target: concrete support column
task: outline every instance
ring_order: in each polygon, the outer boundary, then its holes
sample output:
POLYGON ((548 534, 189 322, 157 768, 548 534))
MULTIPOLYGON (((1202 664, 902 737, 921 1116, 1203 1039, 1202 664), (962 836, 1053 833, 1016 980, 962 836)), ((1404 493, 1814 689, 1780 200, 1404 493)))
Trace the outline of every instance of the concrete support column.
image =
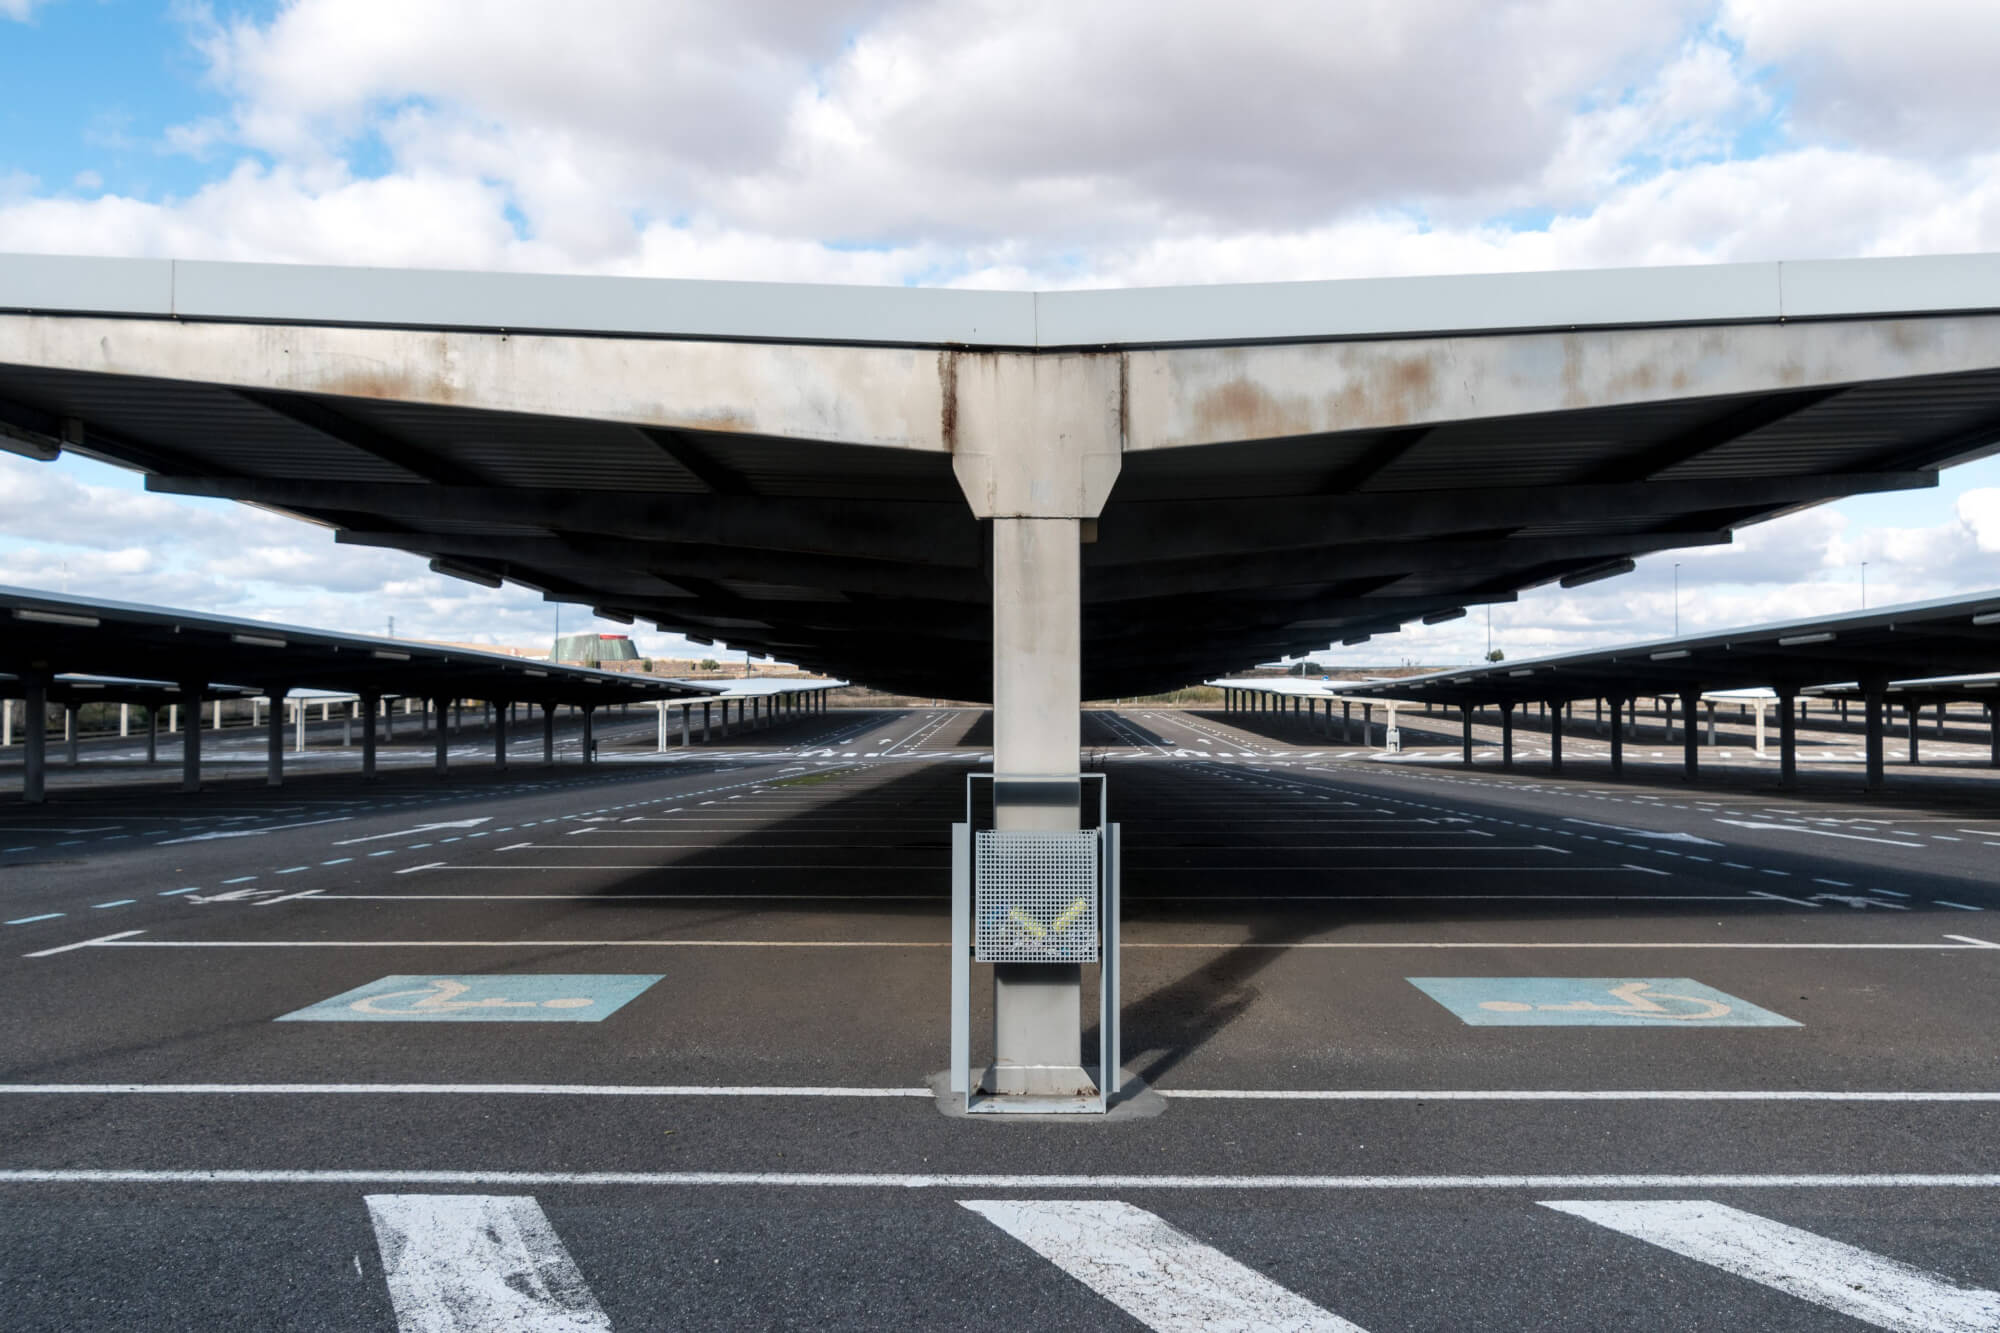
MULTIPOLYGON (((992 523, 995 828, 1017 830, 1065 830, 1079 827, 1081 781, 1079 775, 1081 684, 1080 558, 1081 524, 1076 518, 997 518, 992 523)), ((996 964, 994 968, 994 1065, 989 1092, 1062 1096, 1084 1091, 1090 1086, 1080 1067, 1081 966, 1077 964, 996 964)))
POLYGON ((494 769, 499 772, 504 772, 507 767, 508 721, 508 708, 503 704, 492 707, 491 714, 494 736, 494 769))
POLYGON ((1782 787, 1790 788, 1796 785, 1796 765, 1797 761, 1796 742, 1796 691, 1787 687, 1780 687, 1778 691, 1778 705, 1780 744, 1780 782, 1782 787))
POLYGON ((14 704, 12 699, 0 699, 0 748, 11 748, 13 744, 13 714, 14 704))
POLYGON ((440 777, 446 776, 448 771, 448 719, 452 701, 440 697, 430 703, 436 722, 434 733, 434 772, 440 777))
POLYGON ((1865 709, 1864 720, 1865 735, 1866 789, 1875 793, 1883 788, 1885 777, 1885 683, 1880 681, 1862 682, 1865 709))
POLYGON ((24 690, 23 743, 23 801, 29 804, 40 804, 46 801, 47 694, 49 677, 46 673, 28 672, 21 677, 24 690))
MULTIPOLYGON (((130 703, 120 702, 119 707, 119 735, 121 739, 129 737, 130 719, 130 703)), ((1939 727, 1941 735, 1943 726, 1942 705, 1940 709, 1939 727)))
POLYGON ((1608 736, 1610 747, 1610 769, 1613 779, 1623 776, 1623 737, 1624 700, 1615 697, 1610 700, 1611 705, 1608 736))
MULTIPOLYGON (((394 735, 394 720, 395 713, 393 702, 385 702, 382 706, 382 714, 384 726, 384 739, 393 743, 394 735)), ((405 710, 407 715, 407 700, 405 700, 405 710)))
POLYGON ((1716 745, 1716 716, 1717 708, 1715 702, 1709 701, 1706 705, 1707 745, 1712 748, 1716 745))
POLYGON ((202 682, 181 682, 181 695, 188 708, 187 725, 183 732, 183 769, 181 787, 182 792, 198 792, 201 788, 201 745, 202 729, 200 724, 202 693, 204 686, 202 682))
POLYGON ((267 720, 267 770, 266 783, 268 787, 281 787, 283 782, 284 746, 284 701, 289 688, 284 686, 269 686, 267 690, 269 705, 267 720))
POLYGON ((1514 766, 1514 735, 1513 714, 1515 705, 1511 702, 1504 702, 1500 705, 1502 717, 1502 770, 1512 770, 1514 766))
POLYGON ((582 729, 581 740, 583 760, 587 765, 596 761, 593 728, 593 717, 596 705, 587 704, 582 706, 582 729))
POLYGON ((702 740, 703 744, 709 743, 713 734, 712 703, 705 700, 702 704, 703 711, 702 740))
POLYGON ((74 768, 79 762, 80 704, 72 702, 65 706, 65 735, 66 763, 74 768))
POLYGON ((379 705, 379 696, 363 695, 360 701, 362 717, 362 772, 365 783, 375 781, 376 765, 376 724, 379 705))
POLYGON ((1984 706, 1989 732, 1990 764, 1995 767, 2000 767, 2000 705, 1987 702, 1984 706))
POLYGON ((691 707, 685 703, 681 706, 680 715, 680 741, 682 749, 691 748, 691 707))
POLYGON ((1352 745, 1353 737, 1351 711, 1352 703, 1348 700, 1342 700, 1342 717, 1341 738, 1343 743, 1352 745))
POLYGON ((555 764, 555 718, 557 705, 546 701, 541 704, 543 715, 543 755, 542 762, 545 767, 555 764))
POLYGON ((1362 738, 1362 744, 1366 747, 1372 748, 1374 744, 1373 723, 1372 719, 1373 707, 1372 703, 1363 702, 1362 738))
POLYGON ((149 703, 147 711, 146 752, 145 762, 149 765, 157 763, 158 733, 158 705, 149 703))
POLYGON ((1938 739, 1944 739, 1946 735, 1948 702, 1938 702, 1937 707, 1937 712, 1935 728, 1935 734, 1938 739))
POLYGON ((664 702, 656 702, 656 753, 665 753, 668 747, 668 737, 667 710, 664 702))
POLYGON ((1683 749, 1684 779, 1690 783, 1697 782, 1699 775, 1699 739, 1694 720, 1699 700, 1699 691, 1690 691, 1682 694, 1680 699, 1683 723, 1683 749))
POLYGON ((1766 702, 1760 699, 1755 704, 1755 753, 1759 759, 1767 757, 1766 729, 1766 702))
POLYGON ((306 716, 307 706, 304 699, 293 701, 295 730, 295 752, 303 754, 307 747, 307 720, 306 716))
POLYGON ((1471 705, 1460 705, 1462 728, 1462 764, 1468 767, 1473 764, 1473 709, 1471 705))
POLYGON ((1562 772, 1563 758, 1562 750, 1564 715, 1563 705, 1559 702, 1550 705, 1547 713, 1549 724, 1551 772, 1558 774, 1562 772))
POLYGON ((1919 730, 1921 711, 1921 704, 1914 702, 1907 705, 1907 732, 1908 762, 1913 767, 1919 765, 1919 730))

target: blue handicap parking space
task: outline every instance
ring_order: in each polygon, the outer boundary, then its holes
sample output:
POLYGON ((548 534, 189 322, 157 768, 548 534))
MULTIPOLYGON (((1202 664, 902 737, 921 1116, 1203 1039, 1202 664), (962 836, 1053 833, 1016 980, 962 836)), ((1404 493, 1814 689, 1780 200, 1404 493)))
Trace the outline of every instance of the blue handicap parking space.
POLYGON ((362 1021, 421 1022, 599 1022, 663 978, 650 974, 526 974, 522 975, 392 975, 282 1016, 278 1021, 339 1022, 362 1021))
POLYGON ((1634 978, 1414 977, 1407 980, 1471 1026, 1728 1026, 1773 1027, 1800 1026, 1790 1019, 1686 978, 1634 978))

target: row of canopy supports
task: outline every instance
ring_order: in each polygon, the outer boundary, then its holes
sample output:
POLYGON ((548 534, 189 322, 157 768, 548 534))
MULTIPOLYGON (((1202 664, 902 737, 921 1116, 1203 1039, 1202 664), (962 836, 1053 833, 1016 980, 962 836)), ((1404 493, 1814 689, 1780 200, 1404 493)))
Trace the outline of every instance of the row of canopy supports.
MULTIPOLYGON (((1755 754, 1764 757, 1766 749, 1766 710, 1774 707, 1777 716, 1780 784, 1790 788, 1797 783, 1797 726, 1804 703, 1796 687, 1778 687, 1775 700, 1746 700, 1756 717, 1755 754)), ((1694 686, 1677 694, 1652 696, 1665 701, 1663 726, 1670 740, 1675 728, 1673 713, 1679 706, 1683 769, 1687 781, 1697 780, 1700 769, 1701 728, 1696 723, 1697 711, 1706 704, 1707 745, 1715 745, 1717 701, 1694 686)), ((1224 707, 1230 711, 1305 713, 1308 726, 1332 736, 1332 698, 1321 712, 1314 697, 1259 690, 1224 687, 1224 707)), ((1887 681, 1862 684, 1866 786, 1870 791, 1882 789, 1885 779, 1885 744, 1888 719, 1893 710, 1887 696, 1887 681)), ((1627 728, 1637 729, 1639 695, 1609 695, 1594 700, 1596 729, 1609 740, 1611 776, 1622 777, 1627 728), (1609 722, 1605 718, 1605 703, 1611 704, 1609 722)), ((1574 717, 1574 700, 1533 701, 1546 713, 1552 771, 1563 770, 1564 719, 1574 717)), ((1521 701, 1499 701, 1502 769, 1514 768, 1514 711, 1521 701)), ((1924 700, 1906 703, 1908 763, 1920 763, 1919 734, 1924 700)), ((1473 724, 1479 706, 1461 703, 1461 763, 1470 767, 1474 761, 1473 724)), ((1356 701, 1364 704, 1363 744, 1372 744, 1372 706, 1363 701, 1342 699, 1341 739, 1352 743, 1351 707, 1356 701)), ((1992 766, 2000 767, 2000 706, 1984 704, 1992 766)), ((1388 731, 1395 728, 1395 702, 1386 702, 1388 731)), ((1945 733, 1945 705, 1938 703, 1938 735, 1945 733)), ((1846 702, 1838 702, 1844 721, 1846 702)))
POLYGON ((730 734, 732 704, 738 729, 759 730, 802 715, 825 713, 829 687, 788 691, 774 694, 703 700, 657 701, 656 751, 664 754, 670 747, 670 712, 679 709, 678 734, 680 747, 687 748, 730 734), (701 709, 700 740, 695 741, 693 714, 696 708, 701 709))

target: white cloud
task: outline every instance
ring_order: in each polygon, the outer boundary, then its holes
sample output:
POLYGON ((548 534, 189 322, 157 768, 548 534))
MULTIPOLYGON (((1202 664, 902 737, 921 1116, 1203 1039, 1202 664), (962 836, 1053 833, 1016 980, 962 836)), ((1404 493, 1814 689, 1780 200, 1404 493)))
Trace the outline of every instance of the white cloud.
MULTIPOLYGON (((718 6, 694 0, 601 0, 569 8, 527 0, 289 0, 265 15, 195 19, 189 34, 224 105, 176 126, 100 112, 85 124, 88 158, 38 180, 0 157, 0 250, 993 287, 1162 284, 2000 249, 2000 84, 1986 67, 2000 42, 2000 7, 1930 0, 1887 8, 1872 0, 1366 0, 1222 6, 1202 0, 837 0, 718 6), (172 195, 119 193, 114 155, 149 145, 186 158, 202 182, 172 195)), ((77 590, 371 629, 391 613, 410 635, 538 643, 553 629, 553 609, 518 588, 494 593, 440 578, 398 553, 332 545, 329 534, 256 511, 232 510, 226 533, 211 508, 141 492, 70 460, 45 468, 0 457, 0 577, 48 583, 66 566, 77 590)), ((1650 560, 1630 579, 1495 609, 1496 632, 1552 648, 1658 633, 1672 624, 1671 563, 1682 562, 1684 628, 1850 606, 1855 566, 1869 560, 1871 602, 1999 583, 2000 490, 1967 491, 1950 520, 1870 529, 1826 508, 1741 533, 1735 546, 1650 560)), ((1381 640, 1354 653, 1470 653, 1484 643, 1483 612, 1464 621, 1381 640)), ((31 18, 36 0, 0 0, 0 18, 31 18)))

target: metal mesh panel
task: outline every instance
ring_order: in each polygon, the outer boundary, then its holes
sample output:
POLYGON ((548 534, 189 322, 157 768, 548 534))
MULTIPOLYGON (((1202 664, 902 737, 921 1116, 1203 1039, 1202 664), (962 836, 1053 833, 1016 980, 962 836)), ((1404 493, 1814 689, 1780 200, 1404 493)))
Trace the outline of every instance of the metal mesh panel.
POLYGON ((1094 831, 983 831, 976 834, 975 914, 974 956, 982 962, 1096 962, 1099 958, 1098 905, 1098 834, 1094 831))

